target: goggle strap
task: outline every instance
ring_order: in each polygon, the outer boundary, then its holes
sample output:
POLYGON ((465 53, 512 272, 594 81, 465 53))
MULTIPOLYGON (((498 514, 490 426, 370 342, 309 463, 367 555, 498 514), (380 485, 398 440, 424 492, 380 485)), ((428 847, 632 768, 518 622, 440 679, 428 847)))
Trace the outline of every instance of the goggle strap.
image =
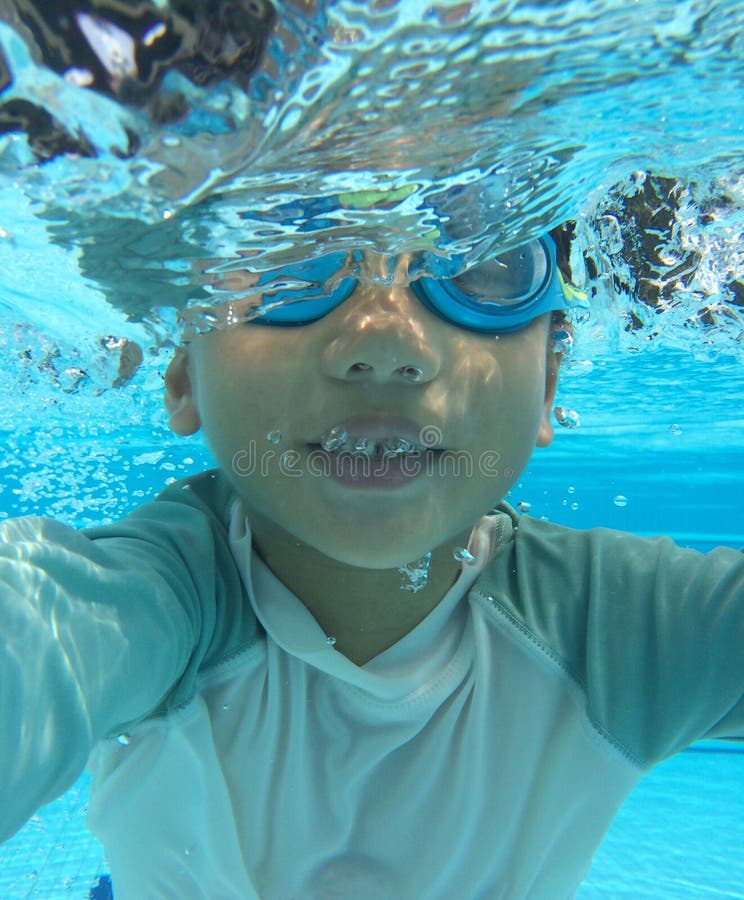
POLYGON ((558 268, 557 276, 561 291, 567 308, 579 307, 580 308, 590 308, 590 303, 587 292, 582 291, 570 282, 566 280, 558 268))

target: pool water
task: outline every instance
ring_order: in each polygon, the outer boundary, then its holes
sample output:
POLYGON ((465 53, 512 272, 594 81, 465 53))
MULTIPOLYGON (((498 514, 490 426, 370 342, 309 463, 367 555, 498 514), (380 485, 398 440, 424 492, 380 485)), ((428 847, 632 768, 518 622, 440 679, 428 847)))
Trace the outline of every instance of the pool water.
MULTIPOLYGON (((744 96, 739 88, 744 58, 744 2, 684 0, 590 0, 552 3, 334 2, 235 4, 250 10, 229 36, 256 44, 252 64, 226 54, 208 65, 206 51, 159 56, 161 35, 183 38, 168 0, 144 4, 146 31, 124 12, 106 27, 107 2, 81 2, 51 30, 75 50, 65 66, 21 12, 38 6, 39 22, 54 14, 54 4, 0 4, 0 388, 1 446, 0 517, 44 513, 76 526, 114 520, 173 480, 212 464, 199 439, 176 440, 166 427, 161 401, 163 368, 186 328, 213 328, 249 276, 334 248, 381 254, 424 251, 473 263, 486 248, 518 244, 569 218, 576 223, 571 259, 575 281, 591 298, 591 316, 576 316, 574 348, 564 365, 556 404, 564 411, 554 445, 537 453, 509 499, 526 513, 581 529, 602 525, 646 535, 669 534, 687 547, 744 546, 744 373, 744 96), (159 64, 162 77, 145 78, 144 57, 159 64)), ((579 898, 744 898, 744 745, 705 741, 649 773, 621 810, 578 894, 579 898)), ((0 847, 0 898, 106 898, 108 887, 104 852, 85 829, 86 778, 0 847)))

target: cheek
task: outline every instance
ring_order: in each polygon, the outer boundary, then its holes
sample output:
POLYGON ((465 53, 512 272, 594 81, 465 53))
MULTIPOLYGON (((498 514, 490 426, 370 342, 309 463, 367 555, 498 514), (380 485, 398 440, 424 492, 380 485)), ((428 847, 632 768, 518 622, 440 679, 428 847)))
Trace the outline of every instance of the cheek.
POLYGON ((250 408, 254 396, 258 396, 251 373, 246 371, 245 366, 229 341, 222 335, 209 335, 202 346, 196 360, 193 382, 203 430, 209 444, 216 450, 223 440, 228 439, 241 431, 247 421, 253 419, 250 408))
POLYGON ((544 410, 546 383, 546 361, 543 328, 519 335, 517 339, 501 346, 498 362, 499 379, 495 379, 490 385, 484 385, 478 405, 480 415, 484 417, 484 430, 488 432, 495 448, 510 458, 510 465, 516 466, 530 455, 535 445, 544 410))
POLYGON ((281 428, 283 413, 290 403, 297 402, 298 391, 292 387, 293 379, 286 360, 296 359, 291 348, 270 339, 276 335, 257 330, 249 333, 241 329, 208 336, 197 357, 195 379, 197 401, 204 434, 209 444, 219 457, 250 442, 260 447, 269 446, 267 434, 281 428))
MULTIPOLYGON (((483 347, 483 355, 489 354, 492 360, 491 369, 498 372, 501 387, 510 394, 522 391, 529 395, 536 385, 544 385, 545 375, 547 336, 547 325, 542 316, 521 330, 496 337, 493 342, 483 347)), ((488 365, 482 364, 482 369, 488 365)))

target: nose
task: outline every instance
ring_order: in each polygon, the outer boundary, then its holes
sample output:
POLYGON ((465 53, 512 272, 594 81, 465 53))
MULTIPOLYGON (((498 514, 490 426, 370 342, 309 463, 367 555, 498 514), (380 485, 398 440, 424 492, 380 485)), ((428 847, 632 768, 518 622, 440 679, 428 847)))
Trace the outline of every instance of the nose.
POLYGON ((325 374, 337 380, 401 384, 408 385, 427 383, 438 375, 442 362, 441 352, 430 322, 425 320, 430 316, 407 285, 364 284, 357 287, 353 295, 327 318, 327 322, 332 331, 322 353, 322 368, 325 374))

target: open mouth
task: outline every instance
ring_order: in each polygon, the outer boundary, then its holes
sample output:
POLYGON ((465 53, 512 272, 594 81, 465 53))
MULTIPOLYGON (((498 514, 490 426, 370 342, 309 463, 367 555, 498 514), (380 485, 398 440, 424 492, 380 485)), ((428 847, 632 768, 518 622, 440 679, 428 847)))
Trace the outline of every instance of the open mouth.
POLYGON ((328 453, 335 454, 360 454, 372 458, 383 458, 419 455, 431 449, 397 435, 380 439, 361 435, 351 437, 347 435, 343 437, 336 436, 322 440, 315 446, 328 453))
POLYGON ((354 416, 333 425, 320 435, 314 442, 328 452, 344 451, 382 454, 387 453, 395 455, 441 448, 442 431, 434 425, 421 426, 414 422, 403 417, 384 415, 354 416))
POLYGON ((320 474, 327 475, 333 480, 349 486, 389 488, 403 485, 435 471, 435 463, 443 451, 440 447, 427 446, 422 440, 413 440, 413 434, 420 435, 425 433, 408 425, 396 429, 391 423, 380 420, 336 425, 326 431, 318 440, 307 445, 320 474), (389 433, 384 434, 385 425, 390 427, 389 433))

